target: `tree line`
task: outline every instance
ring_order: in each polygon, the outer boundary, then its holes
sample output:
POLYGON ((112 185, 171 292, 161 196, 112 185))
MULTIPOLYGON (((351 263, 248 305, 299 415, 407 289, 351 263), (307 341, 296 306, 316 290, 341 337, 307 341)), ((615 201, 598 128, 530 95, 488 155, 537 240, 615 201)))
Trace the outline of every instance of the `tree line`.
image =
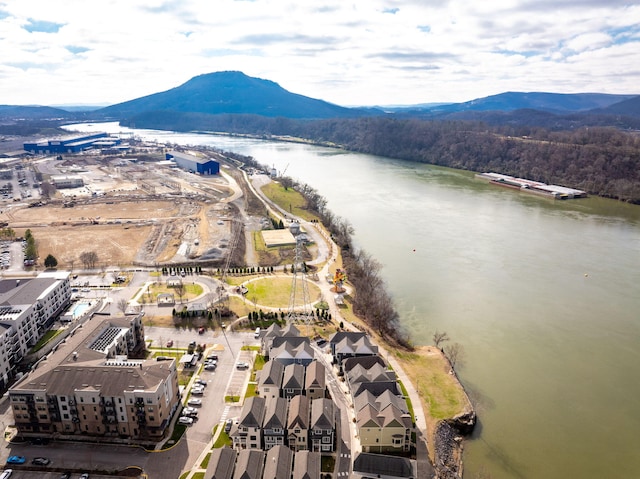
POLYGON ((371 117, 355 119, 336 119, 308 121, 245 115, 164 114, 156 112, 135 117, 136 127, 167 129, 182 131, 204 130, 257 135, 265 139, 285 135, 306 139, 328 146, 338 146, 348 150, 406 160, 480 172, 492 171, 580 189, 592 194, 640 204, 640 135, 636 132, 630 132, 608 127, 582 127, 570 130, 558 130, 536 126, 510 125, 491 125, 478 121, 466 121, 407 119, 388 117, 371 117))

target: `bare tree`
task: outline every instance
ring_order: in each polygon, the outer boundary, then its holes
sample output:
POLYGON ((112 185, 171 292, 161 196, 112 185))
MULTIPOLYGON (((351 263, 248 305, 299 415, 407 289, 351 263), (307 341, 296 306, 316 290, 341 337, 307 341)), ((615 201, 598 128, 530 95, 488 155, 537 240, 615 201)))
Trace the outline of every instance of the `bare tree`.
POLYGON ((444 348, 444 352, 449 361, 453 370, 457 366, 455 365, 461 363, 464 359, 464 351, 463 346, 459 343, 454 343, 449 345, 444 348))
POLYGON ((90 251, 92 252, 84 252, 80 254, 80 260, 83 264, 86 270, 87 269, 91 269, 95 268, 96 265, 98 260, 98 256, 96 252, 94 251, 90 251))
POLYGON ((440 344, 445 341, 449 341, 450 337, 449 339, 447 332, 440 332, 436 330, 433 336, 433 340, 436 347, 440 348, 440 344))
POLYGON ((118 300, 117 305, 118 309, 124 314, 125 314, 128 308, 128 302, 126 299, 122 298, 118 300))
POLYGON ((182 299, 185 294, 186 290, 186 288, 183 282, 181 280, 178 284, 174 285, 174 289, 176 293, 180 298, 180 302, 183 303, 182 299))

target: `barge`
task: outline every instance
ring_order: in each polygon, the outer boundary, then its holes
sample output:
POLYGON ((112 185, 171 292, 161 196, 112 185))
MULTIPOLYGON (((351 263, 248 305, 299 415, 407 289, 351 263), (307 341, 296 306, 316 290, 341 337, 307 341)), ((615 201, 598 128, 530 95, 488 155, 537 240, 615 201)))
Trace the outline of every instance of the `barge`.
POLYGON ((588 194, 584 191, 557 185, 549 185, 544 183, 526 179, 513 177, 512 176, 489 172, 490 173, 481 173, 475 174, 476 178, 482 179, 496 185, 520 190, 529 193, 536 194, 560 200, 580 198, 586 198, 588 194))

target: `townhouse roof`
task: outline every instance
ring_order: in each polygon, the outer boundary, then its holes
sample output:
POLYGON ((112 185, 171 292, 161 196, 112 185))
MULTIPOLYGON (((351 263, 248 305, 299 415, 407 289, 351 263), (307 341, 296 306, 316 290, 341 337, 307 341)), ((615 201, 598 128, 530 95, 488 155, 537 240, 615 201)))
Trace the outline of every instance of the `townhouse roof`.
POLYGON ((318 452, 314 452, 306 450, 296 452, 294 456, 294 463, 292 479, 319 479, 321 471, 321 454, 318 452))
POLYGON ((303 395, 297 395, 292 397, 289 403, 289 408, 287 422, 287 429, 291 430, 296 428, 305 429, 309 429, 309 423, 310 401, 308 397, 303 395))
POLYGON ((220 448, 214 448, 211 454, 211 456, 203 479, 232 479, 236 458, 237 454, 235 450, 228 447, 224 447, 220 448))
POLYGON ((306 368, 305 377, 305 389, 315 388, 319 388, 324 389, 326 385, 325 368, 321 362, 317 360, 313 360, 306 368))
POLYGON ((288 404, 287 399, 280 397, 276 397, 272 398, 269 398, 266 403, 266 407, 263 424, 263 429, 286 429, 287 423, 287 408, 288 404))
POLYGON ((293 452, 288 447, 281 445, 276 445, 267 452, 263 476, 263 479, 277 479, 290 478, 292 470, 293 452))
POLYGON ((344 360, 342 364, 343 370, 347 373, 357 365, 361 365, 367 369, 369 369, 372 365, 377 363, 386 366, 385 361, 381 357, 377 355, 371 356, 361 356, 348 358, 344 360))
POLYGON ((412 428, 411 419, 409 415, 404 413, 392 404, 388 405, 379 411, 374 405, 368 404, 357 412, 356 421, 358 427, 378 427, 382 428, 389 427, 393 427, 412 428))
POLYGON ((378 355, 378 346, 372 343, 368 336, 363 336, 355 340, 354 340, 349 337, 345 337, 335 344, 335 354, 350 355, 348 354, 369 355, 378 355))
MULTIPOLYGON (((291 338, 289 338, 274 338, 274 342, 280 339, 284 339, 279 346, 272 347, 269 356, 272 359, 283 361, 291 360, 302 361, 312 361, 314 357, 314 352, 306 337, 307 341, 308 342, 300 341, 291 342, 286 340, 291 338)), ((292 338, 297 340, 298 338, 292 338)))
POLYGON ((266 385, 269 386, 273 385, 278 388, 280 388, 282 384, 284 365, 280 362, 271 360, 266 362, 263 368, 259 373, 258 380, 258 389, 266 385))
POLYGON ((282 384, 282 389, 303 389, 305 380, 305 367, 300 364, 289 364, 284 367, 284 372, 282 384))
POLYGON ((413 479, 415 476, 411 460, 402 457, 368 453, 359 453, 356 457, 353 464, 353 471, 362 475, 374 477, 383 476, 391 478, 413 479))
POLYGON ((349 338, 351 341, 355 341, 367 335, 365 332, 338 331, 332 335, 329 340, 330 345, 337 344, 345 338, 349 338))
POLYGON ((252 449, 242 449, 238 454, 235 470, 233 477, 233 479, 261 479, 264 465, 264 459, 265 455, 262 450, 252 449))
POLYGON ((266 407, 266 399, 255 396, 248 398, 244 404, 238 424, 244 427, 261 428, 263 423, 266 407))
POLYGON ((310 429, 335 429, 335 413, 334 404, 332 400, 324 398, 320 398, 311 400, 311 420, 310 429))
POLYGON ((354 406, 356 413, 362 409, 365 405, 371 405, 378 410, 380 410, 391 404, 398 408, 398 409, 404 413, 409 413, 406 401, 403 397, 394 395, 391 391, 387 390, 377 397, 370 392, 365 390, 354 398, 354 406))
POLYGON ((368 391, 377 397, 387 390, 391 391, 395 395, 400 395, 399 387, 396 381, 393 380, 391 381, 362 382, 353 384, 351 388, 351 393, 354 398, 359 395, 364 391, 368 391))
POLYGON ((347 375, 350 384, 365 382, 396 381, 396 375, 394 371, 386 369, 387 368, 377 363, 368 368, 368 369, 361 365, 356 365, 347 375))

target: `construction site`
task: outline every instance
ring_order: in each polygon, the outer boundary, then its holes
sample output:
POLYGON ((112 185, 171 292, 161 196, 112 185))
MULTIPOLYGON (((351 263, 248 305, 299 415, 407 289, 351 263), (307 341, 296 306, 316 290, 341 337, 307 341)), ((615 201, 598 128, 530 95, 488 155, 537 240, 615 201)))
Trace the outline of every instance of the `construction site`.
MULTIPOLYGON (((0 223, 12 229, 19 238, 28 228, 36 239, 40 260, 51 254, 56 258, 59 267, 71 269, 83 266, 79 257, 84 252, 96 252, 97 258, 96 267, 135 265, 150 267, 160 264, 178 264, 198 262, 209 265, 221 264, 225 261, 238 226, 239 207, 233 201, 242 197, 242 192, 232 177, 223 170, 230 170, 221 154, 214 158, 221 166, 220 174, 200 175, 178 167, 175 162, 167 161, 163 144, 139 144, 125 154, 103 155, 98 152, 32 157, 21 160, 18 171, 22 171, 20 183, 10 186, 17 178, 6 178, 9 190, 22 191, 20 196, 3 195, 0 199, 0 223)), ((197 158, 205 156, 200 151, 185 151, 197 158)))

